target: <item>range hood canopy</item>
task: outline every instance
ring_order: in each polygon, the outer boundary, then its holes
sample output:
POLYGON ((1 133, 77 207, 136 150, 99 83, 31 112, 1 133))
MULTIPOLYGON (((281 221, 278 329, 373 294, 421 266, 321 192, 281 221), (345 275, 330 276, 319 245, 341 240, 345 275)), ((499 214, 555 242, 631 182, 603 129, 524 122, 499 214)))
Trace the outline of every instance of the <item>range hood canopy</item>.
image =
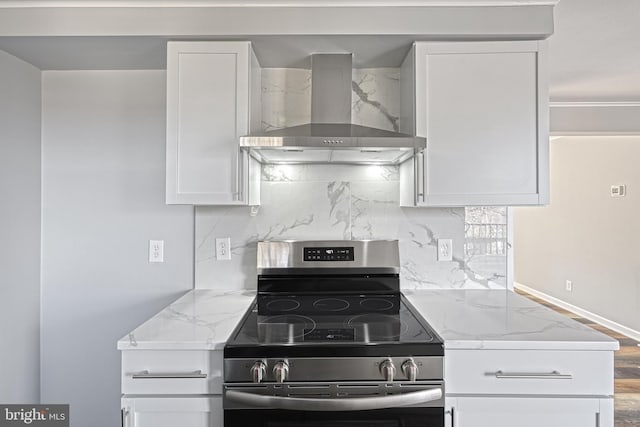
POLYGON ((280 164, 311 163, 338 163, 391 165, 401 163, 426 148, 426 139, 401 133, 363 126, 351 124, 351 100, 352 54, 314 54, 312 58, 311 124, 291 127, 244 136, 239 139, 241 148, 249 150, 252 156, 263 163, 280 164))

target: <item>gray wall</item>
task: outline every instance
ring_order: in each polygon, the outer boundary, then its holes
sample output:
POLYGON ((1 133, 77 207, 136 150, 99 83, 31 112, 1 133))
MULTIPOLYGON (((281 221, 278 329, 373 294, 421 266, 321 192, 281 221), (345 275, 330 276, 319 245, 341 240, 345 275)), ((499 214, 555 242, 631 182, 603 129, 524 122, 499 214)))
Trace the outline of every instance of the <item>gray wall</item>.
POLYGON ((562 137, 551 142, 551 204, 542 208, 514 208, 515 238, 515 281, 523 284, 640 332, 640 251, 637 246, 640 239, 640 169, 637 164, 640 157, 640 137, 636 136, 603 137, 562 137), (623 198, 610 198, 610 185, 627 184, 628 195, 623 198), (565 291, 565 280, 573 280, 573 292, 565 291))
POLYGON ((41 155, 40 151, 41 77, 40 70, 0 50, 0 310, 0 403, 34 403, 39 401, 40 244, 40 213, 41 155))
POLYGON ((42 152, 43 195, 41 381, 43 403, 71 403, 71 425, 77 427, 119 426, 120 360, 115 341, 193 286, 193 207, 165 205, 165 73, 161 71, 49 71, 43 73, 42 152), (148 264, 148 239, 165 240, 165 263, 148 264))

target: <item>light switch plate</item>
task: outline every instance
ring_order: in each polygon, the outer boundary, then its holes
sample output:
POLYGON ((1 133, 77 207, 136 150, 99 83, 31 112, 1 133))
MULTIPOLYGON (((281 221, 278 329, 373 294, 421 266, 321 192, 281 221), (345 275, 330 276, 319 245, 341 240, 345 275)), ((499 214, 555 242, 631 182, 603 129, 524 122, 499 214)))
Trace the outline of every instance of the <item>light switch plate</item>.
POLYGON ((438 249, 437 257, 438 261, 452 261, 452 239, 437 239, 437 251, 438 249))
POLYGON ((565 290, 569 292, 572 292, 573 288, 573 285, 571 280, 566 280, 565 285, 565 290))

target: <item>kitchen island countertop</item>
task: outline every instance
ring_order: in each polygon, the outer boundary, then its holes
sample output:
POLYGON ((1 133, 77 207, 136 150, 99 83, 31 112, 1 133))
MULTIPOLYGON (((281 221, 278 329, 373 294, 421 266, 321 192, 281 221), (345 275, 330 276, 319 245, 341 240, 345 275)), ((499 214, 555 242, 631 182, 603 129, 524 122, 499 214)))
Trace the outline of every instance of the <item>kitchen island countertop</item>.
POLYGON ((489 290, 406 290, 402 292, 445 342, 445 349, 497 349, 518 350, 524 349, 547 350, 617 350, 620 343, 608 336, 511 291, 489 290))
MULTIPOLYGON (((514 349, 563 350, 615 350, 620 347, 617 341, 580 323, 566 317, 511 291, 489 290, 443 290, 404 290, 403 293, 445 342, 445 349, 514 349)), ((213 290, 192 290, 118 341, 118 350, 217 350, 221 349, 255 297, 255 290, 235 291, 213 290)))

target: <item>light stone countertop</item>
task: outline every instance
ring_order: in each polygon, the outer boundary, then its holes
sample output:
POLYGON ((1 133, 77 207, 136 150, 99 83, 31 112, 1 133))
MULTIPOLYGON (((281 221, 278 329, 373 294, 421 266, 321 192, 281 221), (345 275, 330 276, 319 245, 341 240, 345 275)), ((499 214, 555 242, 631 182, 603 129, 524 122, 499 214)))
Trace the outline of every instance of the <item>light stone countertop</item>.
POLYGON ((168 306, 118 341, 117 346, 118 350, 145 350, 149 349, 168 350, 221 350, 232 332, 238 324, 255 297, 255 290, 238 291, 210 290, 192 290, 168 306))
POLYGON ((514 349, 557 350, 618 350, 619 343, 608 336, 511 291, 499 290, 407 290, 403 292, 410 302, 445 341, 445 349, 514 349))
MULTIPOLYGON (((620 347, 617 341, 578 322, 574 321, 511 291, 497 290, 408 290, 402 291, 407 298, 445 341, 445 349, 525 349, 548 350, 615 350, 620 347)), ((151 318, 119 341, 117 345, 119 350, 217 350, 221 349, 255 297, 255 291, 192 290, 151 318)))

